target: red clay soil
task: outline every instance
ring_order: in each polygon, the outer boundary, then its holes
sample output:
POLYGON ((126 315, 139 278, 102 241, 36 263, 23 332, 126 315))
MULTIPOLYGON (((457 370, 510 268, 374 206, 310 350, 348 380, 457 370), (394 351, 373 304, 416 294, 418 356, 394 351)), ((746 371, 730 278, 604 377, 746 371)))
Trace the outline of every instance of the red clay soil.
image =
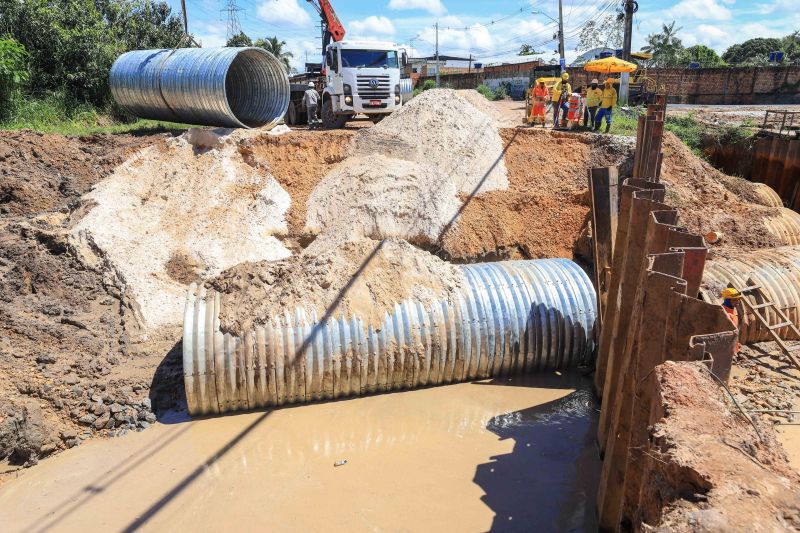
POLYGON ((723 255, 739 251, 778 246, 785 244, 768 231, 763 221, 765 217, 778 216, 780 209, 763 206, 752 183, 740 178, 725 175, 712 167, 709 163, 694 155, 689 148, 672 133, 668 131, 664 137, 663 148, 662 181, 667 184, 666 202, 680 209, 680 224, 696 234, 704 235, 711 230, 722 231, 725 235, 723 245, 712 248, 712 253, 723 255))
POLYGON ((756 422, 761 437, 734 407, 725 393, 697 363, 680 363, 668 362, 656 368, 656 377, 660 388, 661 418, 651 430, 648 449, 649 467, 639 510, 638 530, 651 530, 643 525, 656 526, 656 531, 796 531, 800 526, 800 474, 792 469, 770 426, 756 422))
POLYGON ((45 134, 28 131, 0 131, 0 214, 29 215, 57 209, 76 199, 94 184, 104 178, 119 164, 138 149, 166 138, 166 134, 144 135, 96 135, 76 137, 66 137, 55 134, 45 134))
POLYGON ((335 164, 343 160, 346 156, 350 141, 356 130, 343 130, 315 132, 301 130, 277 136, 264 135, 244 141, 240 149, 248 162, 262 165, 268 168, 273 177, 291 194, 291 204, 286 216, 290 235, 303 235, 306 219, 307 200, 313 189, 335 164))
POLYGON ((583 134, 570 134, 530 129, 505 129, 500 132, 506 146, 505 160, 509 179, 509 190, 487 192, 476 197, 463 197, 465 205, 455 224, 445 231, 441 240, 442 256, 458 261, 469 261, 482 258, 530 258, 559 257, 572 258, 576 242, 587 220, 589 211, 587 192, 587 168, 593 165, 609 165, 623 163, 629 154, 627 147, 602 142, 593 144, 594 136, 583 134))

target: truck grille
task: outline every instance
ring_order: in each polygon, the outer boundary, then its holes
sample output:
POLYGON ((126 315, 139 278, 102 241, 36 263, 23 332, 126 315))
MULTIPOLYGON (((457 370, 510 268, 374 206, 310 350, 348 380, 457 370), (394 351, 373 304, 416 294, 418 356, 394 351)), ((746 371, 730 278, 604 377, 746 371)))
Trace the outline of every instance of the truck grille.
POLYGON ((389 99, 391 91, 389 75, 357 75, 357 94, 363 99, 389 99), (370 82, 373 80, 377 80, 377 88, 370 82))

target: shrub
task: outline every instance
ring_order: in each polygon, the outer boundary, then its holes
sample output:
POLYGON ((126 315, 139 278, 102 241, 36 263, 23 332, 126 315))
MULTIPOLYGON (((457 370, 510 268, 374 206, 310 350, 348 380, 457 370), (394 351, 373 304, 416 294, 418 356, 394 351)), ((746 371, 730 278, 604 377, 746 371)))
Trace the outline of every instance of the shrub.
POLYGON ((0 38, 0 118, 7 116, 10 111, 13 99, 18 95, 20 86, 28 80, 29 76, 27 64, 28 54, 24 46, 12 38, 0 38))
POLYGON ((484 84, 480 84, 475 90, 484 96, 487 100, 494 100, 495 96, 494 95, 494 91, 484 84))
POLYGON ((436 88, 436 84, 434 80, 426 80, 423 85, 422 90, 423 91, 425 91, 436 88))
POLYGON ((505 99, 509 97, 509 90, 505 84, 501 84, 494 92, 494 100, 500 100, 505 99))

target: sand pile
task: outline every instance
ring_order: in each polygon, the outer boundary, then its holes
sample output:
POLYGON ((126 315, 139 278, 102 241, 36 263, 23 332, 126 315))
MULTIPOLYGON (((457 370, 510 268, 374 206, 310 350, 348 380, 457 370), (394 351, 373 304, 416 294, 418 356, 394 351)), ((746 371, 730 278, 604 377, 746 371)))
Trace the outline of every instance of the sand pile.
POLYGON ((145 326, 153 327, 181 322, 186 283, 214 275, 242 261, 276 260, 288 256, 289 252, 273 235, 287 232, 284 216, 290 202, 289 196, 272 177, 246 163, 235 142, 228 142, 215 149, 203 150, 193 147, 184 137, 172 141, 165 147, 148 147, 127 161, 83 199, 89 210, 72 231, 71 242, 82 252, 84 262, 101 270, 129 291, 139 304, 145 326))
POLYGON ((399 239, 376 240, 366 239, 351 240, 322 235, 300 254, 282 261, 266 261, 243 263, 228 270, 206 285, 222 293, 220 317, 222 329, 239 334, 267 321, 272 316, 302 308, 321 317, 328 312, 336 317, 356 314, 368 323, 379 324, 394 304, 408 298, 427 304, 450 298, 466 281, 460 269, 399 239))
POLYGON ((307 230, 318 233, 342 233, 352 237, 365 236, 379 238, 390 236, 415 241, 436 242, 442 231, 457 212, 460 205, 459 193, 476 194, 508 187, 508 179, 503 158, 504 146, 495 121, 452 90, 429 90, 374 127, 360 131, 352 142, 350 158, 327 175, 311 193, 308 203, 307 230))

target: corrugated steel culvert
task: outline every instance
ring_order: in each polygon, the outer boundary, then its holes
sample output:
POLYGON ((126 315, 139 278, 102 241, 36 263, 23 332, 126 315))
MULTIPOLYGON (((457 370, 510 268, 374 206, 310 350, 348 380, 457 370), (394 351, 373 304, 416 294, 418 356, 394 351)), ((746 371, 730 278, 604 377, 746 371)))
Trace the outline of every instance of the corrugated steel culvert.
POLYGON ((141 50, 124 53, 114 63, 108 76, 113 98, 123 109, 138 117, 191 124, 228 127, 259 127, 276 124, 286 112, 290 95, 288 78, 282 63, 267 51, 260 48, 182 48, 174 50, 141 50))
MULTIPOLYGON (((719 302, 719 292, 731 282, 738 288, 746 286, 747 279, 751 279, 760 285, 768 297, 796 324, 800 321, 800 246, 788 246, 772 249, 765 249, 740 254, 734 259, 719 259, 706 261, 703 284, 707 292, 704 296, 708 301, 719 302)), ((740 341, 744 343, 771 340, 768 333, 751 313, 745 313, 740 322, 740 341)), ((775 312, 766 307, 762 310, 770 324, 779 322, 775 312)), ((792 338, 790 328, 783 328, 777 332, 783 338, 792 338)), ((754 303, 759 303, 752 295, 747 297, 754 303)))
POLYGON ((589 364, 593 359, 595 338, 596 295, 588 276, 574 262, 560 258, 460 266, 469 282, 452 303, 445 300, 429 307, 410 300, 395 304, 378 328, 355 316, 339 316, 320 321, 316 312, 299 309, 289 310, 240 337, 219 331, 220 296, 192 286, 185 307, 183 347, 185 388, 191 415, 211 414, 459 382, 509 374, 589 364))

